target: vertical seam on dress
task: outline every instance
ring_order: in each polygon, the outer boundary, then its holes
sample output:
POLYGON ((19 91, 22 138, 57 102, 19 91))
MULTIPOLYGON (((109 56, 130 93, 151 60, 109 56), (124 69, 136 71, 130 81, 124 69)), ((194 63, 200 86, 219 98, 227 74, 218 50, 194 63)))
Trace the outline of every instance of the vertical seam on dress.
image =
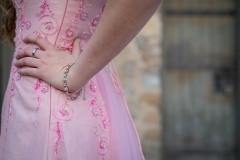
POLYGON ((59 26, 59 31, 56 37, 56 39, 54 43, 54 46, 56 46, 56 43, 58 38, 61 31, 61 30, 63 23, 63 22, 65 18, 67 8, 68 0, 66 2, 66 3, 65 7, 66 5, 63 16, 60 27, 59 26))
MULTIPOLYGON (((54 44, 55 47, 56 45, 56 43, 60 34, 63 23, 66 13, 67 8, 68 0, 67 0, 65 6, 65 8, 61 23, 60 28, 59 26, 59 31, 56 37, 54 44)), ((53 88, 54 87, 50 86, 50 112, 49 127, 50 127, 51 120, 52 108, 52 92, 53 88)), ((48 157, 47 158, 48 160, 49 156, 47 152, 48 157)))

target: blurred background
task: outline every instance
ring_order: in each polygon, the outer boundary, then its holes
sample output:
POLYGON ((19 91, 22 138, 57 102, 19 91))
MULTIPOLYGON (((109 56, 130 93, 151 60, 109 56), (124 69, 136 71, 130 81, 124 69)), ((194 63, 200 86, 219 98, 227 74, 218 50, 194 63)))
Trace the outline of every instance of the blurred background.
MULTIPOLYGON (((120 78, 124 89, 126 99, 141 140, 142 147, 146 160, 240 160, 240 76, 239 72, 240 68, 240 0, 165 0, 150 20, 141 31, 134 39, 114 60, 120 78)), ((2 102, 8 79, 13 49, 5 44, 0 43, 0 105, 2 102)))

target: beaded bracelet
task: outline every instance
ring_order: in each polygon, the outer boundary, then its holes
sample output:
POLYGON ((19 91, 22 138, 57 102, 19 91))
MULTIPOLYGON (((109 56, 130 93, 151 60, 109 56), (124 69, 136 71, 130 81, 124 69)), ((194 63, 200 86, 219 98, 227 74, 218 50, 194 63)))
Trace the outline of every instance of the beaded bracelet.
MULTIPOLYGON (((70 63, 66 69, 65 68, 63 80, 64 91, 65 91, 68 98, 69 99, 74 100, 78 98, 78 95, 79 97, 82 91, 82 87, 76 94, 76 96, 72 96, 68 91, 69 90, 67 86, 67 75, 69 71, 70 67, 71 67, 76 63, 71 63, 71 65, 70 63)), ((85 100, 85 97, 84 98, 85 100)))

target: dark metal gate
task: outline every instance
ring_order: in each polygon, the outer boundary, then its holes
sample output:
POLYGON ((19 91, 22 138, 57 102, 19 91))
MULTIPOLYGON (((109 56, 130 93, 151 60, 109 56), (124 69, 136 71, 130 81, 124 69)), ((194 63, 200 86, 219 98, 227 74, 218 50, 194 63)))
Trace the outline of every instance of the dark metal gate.
POLYGON ((4 94, 6 89, 9 76, 10 67, 12 56, 14 51, 13 47, 10 47, 5 44, 4 45, 2 41, 0 44, 0 114, 1 112, 2 103, 4 96, 4 94))
MULTIPOLYGON (((1 35, 0 37, 0 114, 2 109, 1 109, 4 96, 8 81, 10 69, 11 62, 14 50, 14 47, 12 46, 10 46, 3 42, 1 35)), ((1 15, 3 13, 0 13, 0 19, 1 19, 2 16, 1 15)), ((0 25, 1 25, 1 21, 0 20, 0 25)), ((0 121, 1 123, 1 119, 0 121)))
POLYGON ((239 13, 240 7, 239 0, 166 0, 164 3, 164 39, 164 65, 162 73, 163 85, 162 115, 163 117, 163 131, 162 160, 239 160, 240 130, 239 122, 240 110, 240 76, 239 35, 240 26, 239 13))

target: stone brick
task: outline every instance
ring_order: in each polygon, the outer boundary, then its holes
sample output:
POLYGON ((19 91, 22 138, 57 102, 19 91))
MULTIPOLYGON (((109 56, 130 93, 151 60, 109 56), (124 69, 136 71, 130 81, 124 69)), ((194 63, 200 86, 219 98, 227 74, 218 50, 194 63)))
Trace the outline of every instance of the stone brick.
POLYGON ((159 125, 160 120, 159 116, 160 112, 159 112, 153 111, 155 112, 150 112, 146 114, 145 113, 144 119, 144 123, 149 124, 159 125))
POLYGON ((160 96, 158 93, 148 92, 144 93, 146 92, 142 93, 139 99, 144 102, 149 103, 147 104, 152 105, 158 107, 160 103, 160 96))

